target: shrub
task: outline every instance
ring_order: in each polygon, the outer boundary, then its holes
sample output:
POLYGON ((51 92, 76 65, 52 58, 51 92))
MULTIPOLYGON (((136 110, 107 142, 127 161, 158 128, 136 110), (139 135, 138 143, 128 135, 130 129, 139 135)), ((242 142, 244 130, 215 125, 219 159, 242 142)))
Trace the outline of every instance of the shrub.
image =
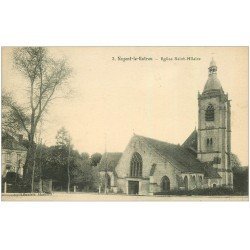
POLYGON ((248 195, 248 179, 249 175, 248 172, 248 168, 244 168, 236 167, 234 169, 233 167, 233 172, 234 178, 233 176, 234 188, 235 192, 238 192, 239 194, 248 195))
POLYGON ((169 190, 171 191, 165 193, 163 192, 158 192, 153 194, 158 195, 176 195, 176 196, 180 195, 185 195, 190 196, 194 195, 211 196, 215 196, 234 195, 242 195, 232 189, 223 187, 219 187, 215 188, 198 189, 190 190, 169 190))

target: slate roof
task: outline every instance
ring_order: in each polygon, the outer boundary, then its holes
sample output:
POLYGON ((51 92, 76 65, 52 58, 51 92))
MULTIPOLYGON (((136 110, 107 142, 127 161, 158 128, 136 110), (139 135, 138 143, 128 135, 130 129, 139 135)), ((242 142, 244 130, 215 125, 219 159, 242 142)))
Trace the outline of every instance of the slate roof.
POLYGON ((188 148, 196 154, 197 152, 198 135, 196 128, 185 141, 182 145, 183 147, 188 148))
MULTIPOLYGON (((205 178, 221 178, 216 169, 212 167, 212 162, 210 163, 206 163, 200 162, 192 152, 190 152, 190 149, 186 147, 169 143, 146 137, 135 135, 138 137, 142 139, 155 149, 160 155, 168 160, 172 161, 177 168, 183 173, 203 173, 205 178)), ((194 140, 191 140, 196 138, 197 141, 197 131, 194 131, 186 141, 191 142, 194 140)), ((151 171, 153 172, 154 170, 152 167, 151 171)))
MULTIPOLYGON (((224 93, 223 89, 219 80, 217 77, 217 72, 213 73, 210 73, 207 81, 206 82, 205 86, 204 87, 203 93, 212 92, 210 91, 215 91, 220 93, 224 93)), ((215 62, 213 58, 211 62, 210 63, 209 69, 211 67, 217 67, 215 62)))
POLYGON ((218 174, 217 169, 213 168, 212 165, 214 163, 210 162, 207 162, 209 163, 204 163, 204 178, 214 179, 215 178, 220 178, 222 177, 218 174))
POLYGON ((6 133, 2 133, 2 149, 14 150, 27 151, 27 149, 13 137, 6 133))
POLYGON ((147 143, 153 148, 154 148, 156 152, 160 154, 162 157, 171 162, 175 165, 177 169, 184 173, 204 173, 204 164, 197 159, 196 158, 188 149, 182 146, 173 144, 142 136, 136 135, 134 135, 141 139, 147 143))
POLYGON ((115 168, 117 165, 122 155, 122 153, 118 152, 108 152, 103 154, 100 163, 99 162, 98 166, 99 171, 110 171, 114 172, 115 168))
MULTIPOLYGON (((196 157, 197 157, 197 152, 198 134, 196 128, 185 141, 182 145, 183 147, 187 148, 187 150, 196 157)), ((207 178, 221 178, 221 177, 218 173, 216 169, 212 167, 213 163, 211 162, 207 162, 209 163, 202 163, 203 165, 204 173, 204 177, 207 178)))
POLYGON ((209 75, 209 77, 206 83, 204 88, 203 93, 214 90, 220 91, 218 92, 223 93, 223 90, 220 82, 218 78, 217 79, 217 75, 209 75))

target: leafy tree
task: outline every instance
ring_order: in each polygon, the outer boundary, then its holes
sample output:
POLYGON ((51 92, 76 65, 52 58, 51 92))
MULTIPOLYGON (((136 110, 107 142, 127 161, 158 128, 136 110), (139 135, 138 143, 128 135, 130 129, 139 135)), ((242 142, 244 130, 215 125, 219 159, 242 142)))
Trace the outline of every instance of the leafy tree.
POLYGON ((53 179, 54 187, 59 187, 68 190, 75 184, 79 190, 83 190, 87 191, 90 190, 94 191, 97 190, 98 184, 98 170, 91 165, 91 160, 88 153, 85 152, 80 154, 77 150, 74 150, 72 145, 70 141, 70 136, 66 129, 62 127, 62 128, 58 130, 56 137, 56 145, 50 147, 40 144, 37 147, 37 159, 36 157, 37 167, 35 173, 35 179, 39 180, 40 176, 44 179, 53 179))
POLYGON ((97 189, 98 181, 97 169, 92 167, 90 158, 89 158, 87 153, 82 153, 79 158, 79 154, 74 155, 74 162, 72 172, 72 183, 77 186, 78 186, 79 189, 87 191, 91 190, 94 191, 97 189))
POLYGON ((42 165, 42 175, 43 179, 54 179, 52 180, 61 186, 64 186, 66 189, 68 177, 67 174, 67 161, 68 153, 65 148, 61 149, 57 146, 52 146, 47 149, 47 150, 43 156, 42 165))
MULTIPOLYGON (((46 151, 43 156, 42 163, 42 175, 44 179, 53 179, 54 185, 60 186, 64 189, 67 189, 68 178, 67 174, 68 170, 68 152, 67 147, 60 147, 57 145, 49 147, 46 151)), ((70 182, 71 187, 75 185, 81 190, 93 190, 93 191, 97 189, 98 180, 98 176, 97 169, 92 167, 90 163, 90 159, 82 156, 86 154, 81 154, 76 150, 71 149, 69 160, 70 182)))
POLYGON ((93 166, 97 166, 97 165, 100 161, 102 157, 102 154, 98 153, 95 153, 91 155, 91 165, 93 166))
POLYGON ((83 152, 81 155, 82 159, 88 161, 89 159, 89 154, 87 152, 83 152))
POLYGON ((62 128, 58 130, 56 137, 56 145, 60 148, 65 147, 69 147, 70 145, 70 136, 68 132, 63 126, 62 128))
POLYGON ((238 168, 242 166, 240 161, 237 155, 236 155, 232 153, 231 156, 230 160, 231 162, 231 167, 234 168, 238 168))
POLYGON ((233 168, 233 176, 234 190, 238 192, 240 192, 241 195, 248 195, 248 188, 249 178, 248 180, 249 175, 249 171, 248 167, 240 167, 236 168, 237 167, 233 168))
POLYGON ((30 183, 32 177, 32 173, 35 166, 35 135, 37 131, 37 127, 51 103, 55 98, 68 96, 69 91, 65 92, 65 89, 70 90, 70 88, 64 88, 65 85, 71 74, 71 70, 68 66, 66 60, 56 60, 49 56, 47 48, 42 47, 23 47, 14 49, 13 58, 14 66, 24 77, 26 81, 24 81, 27 92, 28 93, 26 102, 22 106, 15 103, 11 97, 7 95, 4 101, 9 111, 5 113, 7 116, 4 120, 12 119, 13 123, 17 129, 21 129, 26 132, 29 143, 27 153, 26 162, 24 166, 24 180, 28 183, 30 183))
POLYGON ((67 161, 67 184, 68 182, 67 189, 69 193, 70 191, 71 171, 70 172, 71 158, 71 152, 73 151, 73 147, 71 144, 71 139, 69 134, 63 126, 57 133, 56 138, 56 142, 57 146, 62 153, 62 159, 63 157, 66 163, 67 161), (67 159, 64 158, 66 157, 67 159))
POLYGON ((239 159, 236 154, 231 154, 231 165, 233 172, 233 181, 234 189, 236 192, 240 192, 240 194, 247 195, 248 193, 248 182, 249 184, 248 175, 248 167, 242 167, 242 165, 239 159))

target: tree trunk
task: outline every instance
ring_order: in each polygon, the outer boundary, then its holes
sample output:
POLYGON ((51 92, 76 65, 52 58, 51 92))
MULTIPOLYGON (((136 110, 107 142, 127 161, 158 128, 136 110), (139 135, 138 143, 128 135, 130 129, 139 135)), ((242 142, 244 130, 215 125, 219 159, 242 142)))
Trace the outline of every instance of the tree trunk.
POLYGON ((24 184, 27 186, 29 186, 31 191, 32 191, 33 183, 32 185, 33 179, 33 170, 35 166, 34 167, 35 161, 35 147, 34 138, 34 134, 33 130, 28 137, 29 139, 29 146, 27 150, 26 163, 25 161, 24 167, 24 171, 23 176, 24 184))
POLYGON ((67 190, 69 194, 70 192, 70 143, 69 145, 68 160, 67 169, 68 181, 67 190))

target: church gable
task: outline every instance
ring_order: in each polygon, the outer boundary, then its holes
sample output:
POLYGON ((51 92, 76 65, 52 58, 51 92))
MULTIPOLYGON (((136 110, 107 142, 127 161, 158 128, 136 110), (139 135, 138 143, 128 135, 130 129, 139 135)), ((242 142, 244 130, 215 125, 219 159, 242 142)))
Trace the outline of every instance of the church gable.
MULTIPOLYGON (((170 190, 174 189, 185 188, 192 189, 200 186, 199 183, 200 178, 211 179, 221 179, 216 169, 211 166, 206 166, 206 164, 199 161, 186 147, 169 143, 138 135, 134 135, 130 141, 122 155, 116 168, 118 187, 126 193, 130 193, 130 190, 135 190, 130 186, 134 183, 139 183, 136 190, 141 194, 160 192, 162 189, 162 185, 168 185, 170 190), (184 176, 188 178, 185 182, 190 183, 183 186, 184 176)), ((193 132, 190 140, 196 136, 193 132)), ((190 145, 186 141, 185 146, 190 145)))
POLYGON ((136 135, 131 138, 131 139, 125 150, 122 155, 122 156, 116 168, 116 173, 117 171, 118 178, 135 177, 138 175, 138 177, 145 178, 149 178, 151 169, 153 164, 160 163, 164 163, 165 161, 163 157, 162 157, 158 154, 143 140, 138 136, 136 135), (133 164, 137 164, 138 166, 138 170, 133 170, 137 173, 131 172, 131 168, 133 164), (140 159, 141 158, 142 163, 141 176, 139 167, 140 163, 140 159))
POLYGON ((198 134, 196 128, 185 141, 182 145, 184 147, 190 150, 190 152, 192 152, 196 157, 197 155, 197 145, 198 141, 197 136, 198 134))
POLYGON ((183 173, 204 173, 204 168, 203 164, 197 159, 195 155, 190 152, 186 147, 165 142, 146 137, 135 135, 130 141, 123 154, 116 168, 117 175, 123 178, 131 175, 130 168, 131 164, 131 160, 134 153, 138 153, 141 157, 143 162, 142 176, 147 177, 152 176, 155 172, 159 165, 167 165, 170 167, 174 167, 178 172, 183 173))

